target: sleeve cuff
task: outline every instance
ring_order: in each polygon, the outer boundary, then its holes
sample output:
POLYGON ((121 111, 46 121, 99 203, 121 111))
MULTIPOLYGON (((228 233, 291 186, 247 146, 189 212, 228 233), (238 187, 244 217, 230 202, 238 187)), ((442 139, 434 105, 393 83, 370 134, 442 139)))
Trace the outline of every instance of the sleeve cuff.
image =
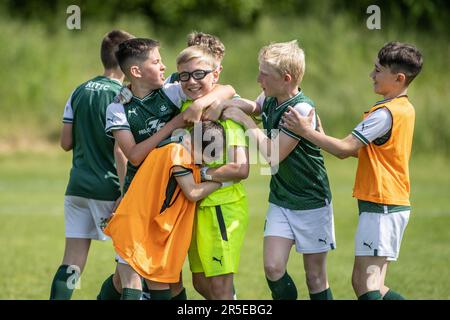
POLYGON ((353 130, 352 133, 352 135, 356 137, 359 140, 365 145, 369 145, 370 143, 371 142, 367 140, 362 134, 355 130, 353 130))
POLYGON ((174 177, 178 177, 188 175, 192 173, 192 170, 186 169, 187 170, 183 170, 178 172, 174 172, 173 175, 174 177))
POLYGON ((282 132, 294 139, 298 140, 299 142, 301 139, 302 138, 291 131, 285 128, 281 128, 281 132, 282 132))

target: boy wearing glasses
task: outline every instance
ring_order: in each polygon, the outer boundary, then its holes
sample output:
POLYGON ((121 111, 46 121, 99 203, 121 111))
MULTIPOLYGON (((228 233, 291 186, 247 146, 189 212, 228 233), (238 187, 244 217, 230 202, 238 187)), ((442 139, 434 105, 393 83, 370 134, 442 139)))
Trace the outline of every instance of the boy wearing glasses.
MULTIPOLYGON (((226 148, 222 159, 211 161, 201 169, 202 181, 218 181, 224 185, 199 202, 195 218, 191 245, 189 249, 189 259, 194 288, 206 299, 213 299, 232 300, 234 293, 233 279, 238 269, 241 249, 248 222, 248 210, 247 195, 241 180, 246 179, 249 173, 248 156, 248 146, 243 127, 232 120, 218 121, 224 127, 226 134, 226 148)), ((192 46, 183 50, 177 58, 179 80, 185 94, 194 101, 211 91, 219 79, 220 67, 219 63, 209 48, 202 46, 192 46)), ((189 108, 190 101, 183 104, 182 110, 189 108)))

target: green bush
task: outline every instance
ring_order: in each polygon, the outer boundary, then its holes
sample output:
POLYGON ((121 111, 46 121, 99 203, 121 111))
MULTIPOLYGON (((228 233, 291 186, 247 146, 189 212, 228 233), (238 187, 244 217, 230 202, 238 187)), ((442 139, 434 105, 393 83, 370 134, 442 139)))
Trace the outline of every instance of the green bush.
POLYGON ((82 30, 67 31, 64 19, 68 16, 63 10, 58 27, 49 30, 47 25, 34 20, 24 21, 3 17, 0 21, 1 30, 0 41, 3 45, 0 55, 0 68, 6 76, 0 87, 2 123, 0 130, 0 143, 22 139, 55 141, 59 135, 63 106, 75 86, 102 71, 99 59, 99 43, 104 34, 114 28, 122 28, 138 36, 158 38, 162 43, 161 52, 168 67, 167 76, 175 70, 175 56, 185 46, 186 34, 194 29, 217 34, 227 47, 221 81, 232 84, 242 96, 253 99, 259 94, 260 89, 256 81, 258 69, 257 55, 260 48, 269 43, 297 39, 306 52, 306 73, 302 88, 316 103, 327 133, 341 137, 347 135, 361 118, 364 111, 381 98, 372 93, 372 83, 369 77, 377 51, 386 42, 396 40, 413 43, 422 50, 425 61, 423 71, 411 85, 410 97, 416 108, 416 124, 414 152, 450 154, 450 118, 444 107, 449 100, 450 91, 447 82, 449 74, 450 42, 447 34, 435 32, 431 34, 426 30, 405 30, 385 25, 382 17, 382 29, 370 31, 366 27, 367 14, 363 11, 357 16, 342 12, 333 16, 327 15, 307 15, 302 18, 291 16, 276 17, 262 16, 253 28, 233 29, 219 28, 208 19, 198 21, 195 25, 181 26, 176 32, 155 29, 144 16, 128 16, 109 22, 82 18, 82 30))

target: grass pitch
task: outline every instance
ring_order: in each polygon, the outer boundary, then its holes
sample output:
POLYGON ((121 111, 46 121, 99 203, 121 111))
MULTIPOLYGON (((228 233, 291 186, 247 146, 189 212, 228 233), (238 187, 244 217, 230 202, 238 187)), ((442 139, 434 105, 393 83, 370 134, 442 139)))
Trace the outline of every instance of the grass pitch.
MULTIPOLYGON (((63 198, 71 163, 71 155, 55 149, 44 152, 0 154, 0 248, 0 299, 48 299, 53 276, 62 259, 64 244, 63 198)), ((446 161, 440 158, 432 159, 421 157, 411 159, 412 203, 412 214, 403 240, 399 261, 390 265, 387 280, 388 285, 410 299, 450 299, 450 233, 447 228, 450 224, 450 175, 446 161)), ((353 238, 357 223, 357 205, 351 194, 356 166, 356 159, 342 161, 327 155, 326 164, 333 193, 337 249, 328 255, 329 280, 335 299, 355 299, 350 282, 353 262, 353 238)), ((258 167, 252 167, 251 175, 245 183, 249 194, 250 212, 249 226, 241 256, 240 271, 236 276, 235 285, 240 299, 270 299, 270 293, 264 278, 262 259, 263 224, 267 205, 269 177, 259 175, 258 167)), ((85 271, 81 279, 81 288, 74 292, 73 299, 95 299, 102 282, 115 269, 114 252, 110 242, 93 242, 85 271)), ((300 299, 308 299, 301 256, 292 250, 288 269, 298 288, 300 299)), ((202 298, 193 290, 187 262, 184 267, 184 280, 189 299, 202 298)))

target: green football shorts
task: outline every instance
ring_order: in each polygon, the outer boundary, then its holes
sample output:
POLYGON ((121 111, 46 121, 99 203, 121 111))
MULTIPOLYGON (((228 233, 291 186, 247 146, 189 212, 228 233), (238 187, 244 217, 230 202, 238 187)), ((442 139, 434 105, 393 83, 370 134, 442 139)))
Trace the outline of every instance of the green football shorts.
POLYGON ((206 277, 222 275, 237 272, 240 258, 240 253, 248 223, 248 206, 247 197, 245 196, 237 201, 215 206, 210 206, 198 207, 195 217, 192 239, 188 254, 190 266, 192 273, 205 273, 206 277))

